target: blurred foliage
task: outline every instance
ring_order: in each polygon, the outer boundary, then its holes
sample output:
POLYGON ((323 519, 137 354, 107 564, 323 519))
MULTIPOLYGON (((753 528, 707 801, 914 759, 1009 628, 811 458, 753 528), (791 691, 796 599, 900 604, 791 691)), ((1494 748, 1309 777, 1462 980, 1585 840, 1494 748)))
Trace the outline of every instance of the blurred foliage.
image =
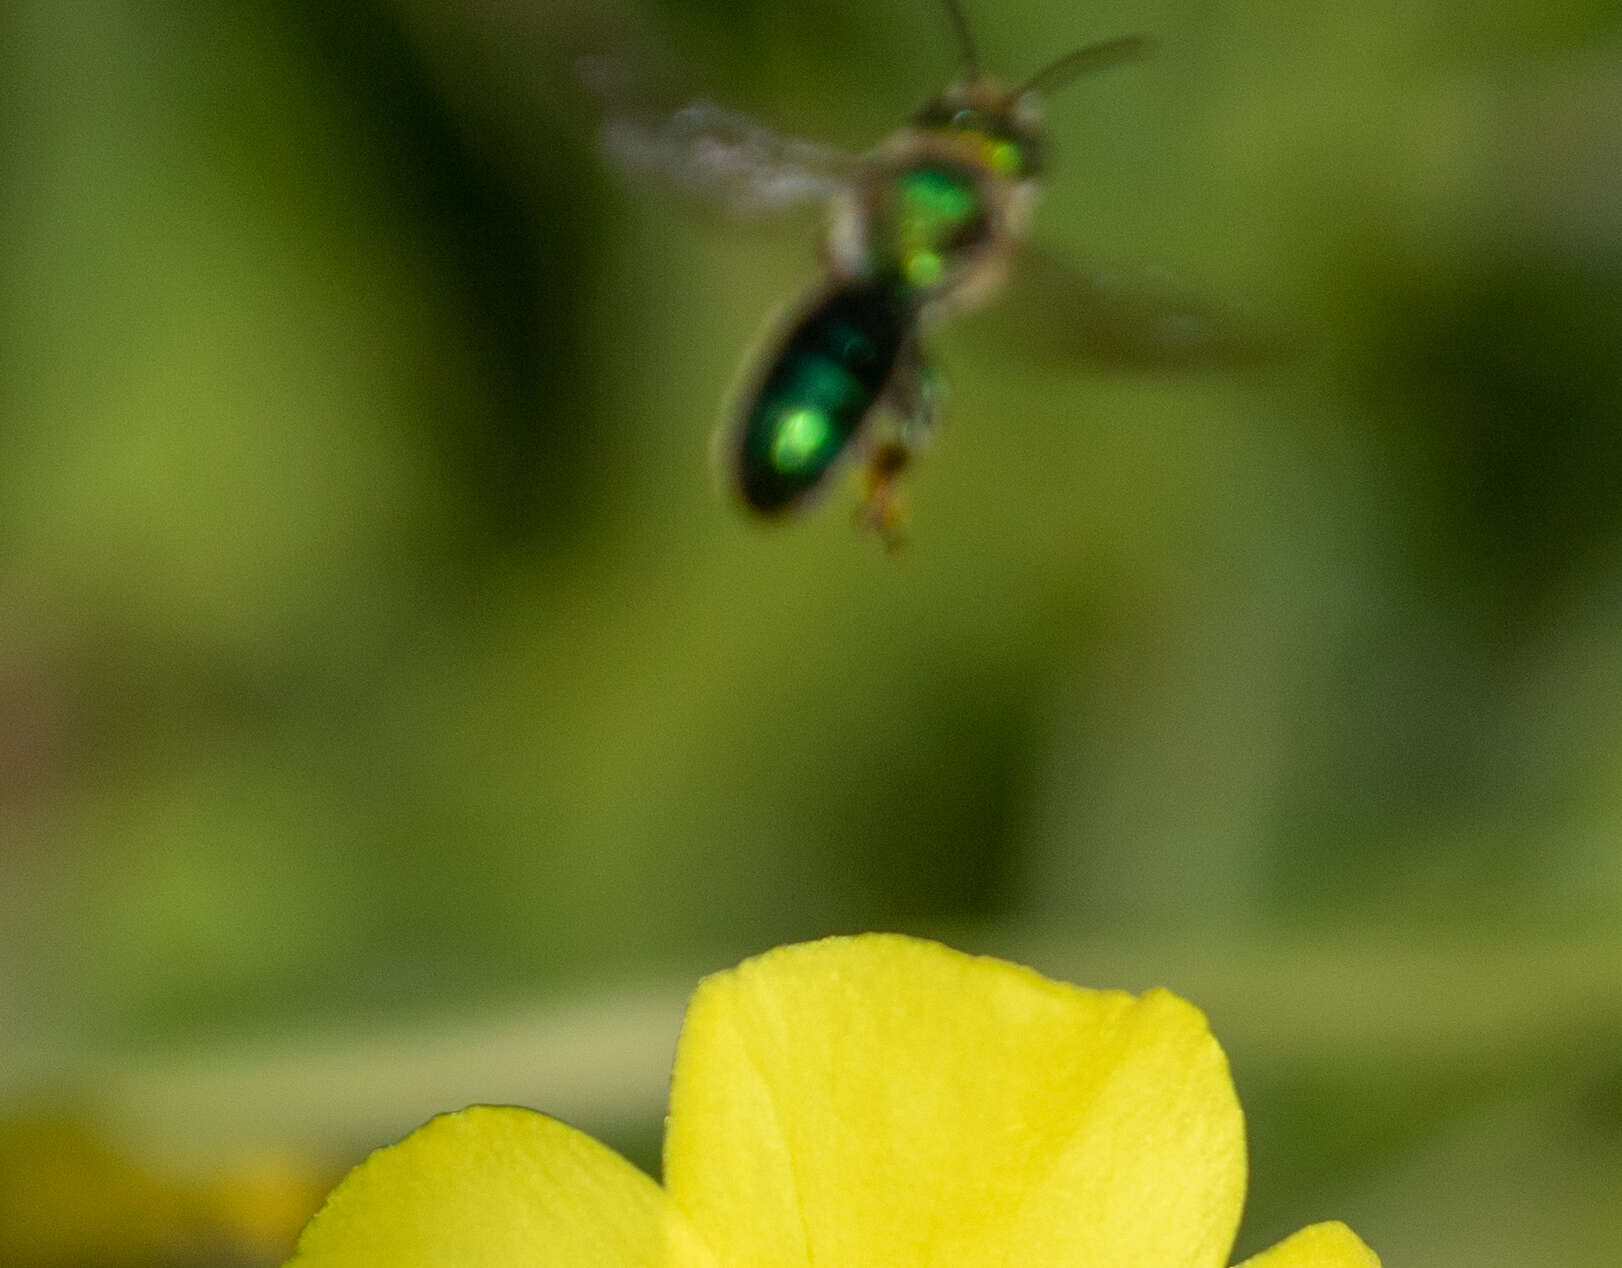
MULTIPOLYGON (((0 15, 0 277, 0 1088, 15 1116, 59 1093, 125 1122, 129 1086, 194 1089, 172 1059, 240 1072, 177 1136, 202 1136, 228 1173, 234 1115, 283 1070, 281 1132, 340 1166, 443 1083, 388 1054, 432 1050, 651 1155, 664 1022, 591 1029, 592 1057, 546 1068, 563 1080, 635 1047, 633 1087, 578 1097, 526 1068, 527 1040, 482 1067, 470 1019, 556 1000, 641 998, 773 943, 856 927, 943 931, 991 950, 1049 947, 1043 968, 1098 985, 1165 982, 1212 1010, 1255 1124, 1255 1234, 1343 1215, 1395 1264, 1614 1263, 1622 1237, 1622 1014, 1609 966, 1622 962, 1622 429, 1622 14, 1598 0, 1303 4, 1272 0, 969 4, 988 64, 1016 76, 1076 44, 1142 28, 1162 41, 1154 63, 1079 83, 1049 105, 1054 165, 1036 236, 1089 267, 1174 275, 1300 330, 1310 353, 1268 371, 1151 379, 1054 362, 995 309, 963 319, 933 340, 953 392, 951 425, 917 472, 913 549, 893 560, 850 531, 844 495, 781 531, 743 524, 705 474, 706 430, 765 316, 815 276, 814 225, 718 226, 603 172, 572 59, 602 49, 824 141, 866 147, 937 87, 952 65, 949 31, 924 0, 721 0, 135 4, 14 0, 0 15), (326 1079, 382 1065, 393 1112, 322 1133, 326 1079), (1430 1009, 1472 992, 1486 1012, 1539 1019, 1516 1044, 1472 1046, 1430 1009), (1360 1046, 1267 1058, 1289 1028, 1321 1028, 1290 947, 1360 1046)), ((166 1174, 155 1137, 81 1174, 166 1174)))

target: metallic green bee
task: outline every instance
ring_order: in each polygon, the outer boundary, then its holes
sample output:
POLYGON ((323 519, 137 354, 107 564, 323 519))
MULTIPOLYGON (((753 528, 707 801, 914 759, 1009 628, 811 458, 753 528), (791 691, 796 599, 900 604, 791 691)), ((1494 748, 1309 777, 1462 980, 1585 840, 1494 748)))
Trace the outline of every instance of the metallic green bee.
MULTIPOLYGON (((842 463, 858 457, 866 470, 859 519, 892 544, 899 541, 902 517, 897 483, 935 427, 943 394, 922 345, 922 334, 943 318, 984 302, 1000 289, 1030 223, 1045 159, 1040 98, 1083 73, 1142 57, 1149 41, 1134 35, 1069 52, 1014 88, 982 74, 974 42, 957 0, 942 0, 961 52, 958 78, 911 119, 862 157, 774 133, 750 119, 700 100, 659 119, 612 114, 603 130, 604 149, 625 166, 655 173, 738 214, 757 214, 821 199, 829 209, 822 277, 756 361, 717 437, 717 453, 745 507, 762 516, 780 516, 813 501, 842 463)), ((1039 273, 1045 276, 1044 319, 1060 323, 1075 353, 1091 360, 1158 368, 1232 359, 1243 351, 1211 311, 1180 292, 1121 288, 1044 260, 1039 273)))

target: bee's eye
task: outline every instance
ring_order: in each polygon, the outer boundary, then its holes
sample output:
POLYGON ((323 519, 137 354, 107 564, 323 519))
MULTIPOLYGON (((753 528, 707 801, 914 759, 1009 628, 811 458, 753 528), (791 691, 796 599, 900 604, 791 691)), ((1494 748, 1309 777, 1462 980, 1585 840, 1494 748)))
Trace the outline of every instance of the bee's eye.
POLYGON ((915 121, 918 126, 926 128, 960 131, 981 130, 985 123, 977 110, 942 101, 930 103, 918 116, 915 121))

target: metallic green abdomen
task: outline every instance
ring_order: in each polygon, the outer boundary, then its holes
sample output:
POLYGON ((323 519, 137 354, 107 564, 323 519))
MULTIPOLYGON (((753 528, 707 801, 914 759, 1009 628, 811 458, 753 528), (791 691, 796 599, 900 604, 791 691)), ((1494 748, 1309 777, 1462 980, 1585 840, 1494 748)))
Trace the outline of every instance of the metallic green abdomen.
POLYGON ((927 288, 938 284, 958 257, 987 238, 988 218, 979 180, 973 171, 949 163, 929 162, 898 168, 883 195, 873 226, 874 249, 884 265, 894 268, 909 288, 927 288))
POLYGON ((817 487, 849 444, 885 390, 911 321, 903 290, 890 278, 843 286, 827 294, 791 331, 759 389, 746 407, 738 441, 737 476, 742 495, 750 508, 767 513, 787 509, 817 487))

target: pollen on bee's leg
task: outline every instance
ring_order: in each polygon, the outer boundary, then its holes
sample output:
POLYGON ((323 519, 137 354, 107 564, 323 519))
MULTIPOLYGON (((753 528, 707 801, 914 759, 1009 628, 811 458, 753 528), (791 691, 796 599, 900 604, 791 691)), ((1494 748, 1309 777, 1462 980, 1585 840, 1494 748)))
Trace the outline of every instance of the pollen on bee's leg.
POLYGON ((909 464, 910 454, 906 447, 897 443, 884 443, 874 450, 862 471, 860 500, 855 511, 854 522, 859 529, 876 533, 887 550, 894 553, 907 544, 905 495, 899 480, 909 464))

